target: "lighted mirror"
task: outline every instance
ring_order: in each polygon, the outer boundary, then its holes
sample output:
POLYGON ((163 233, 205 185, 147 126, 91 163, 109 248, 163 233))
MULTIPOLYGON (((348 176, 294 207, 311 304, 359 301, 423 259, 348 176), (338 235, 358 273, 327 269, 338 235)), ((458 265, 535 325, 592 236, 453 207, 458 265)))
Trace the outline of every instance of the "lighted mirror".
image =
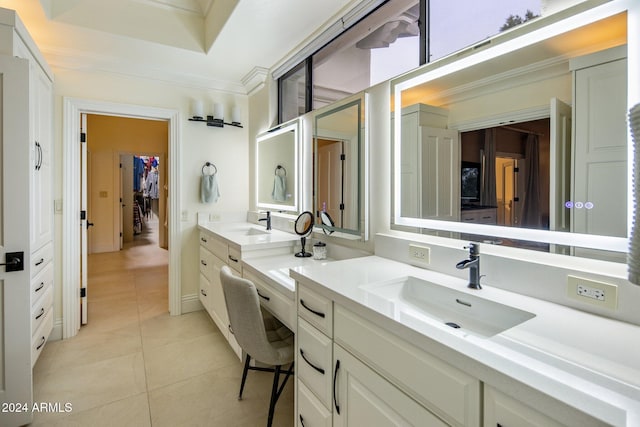
POLYGON ((392 81, 394 140, 394 228, 441 235, 550 252, 595 257, 624 262, 631 211, 629 200, 630 165, 628 128, 626 121, 629 87, 627 80, 628 61, 638 62, 638 52, 627 52, 627 13, 618 11, 605 19, 575 18, 562 22, 550 16, 548 26, 538 23, 538 31, 517 30, 485 42, 478 52, 436 67, 427 67, 392 81))
POLYGON ((314 164, 315 168, 314 185, 314 202, 316 213, 315 224, 329 232, 337 231, 359 237, 364 236, 360 221, 364 222, 364 212, 361 208, 362 201, 361 174, 362 156, 364 144, 364 95, 361 94, 321 110, 315 115, 314 132, 314 164))
POLYGON ((261 209, 269 209, 282 212, 298 213, 299 208, 298 159, 298 120, 294 120, 257 137, 256 162, 257 166, 256 177, 257 207, 261 209))

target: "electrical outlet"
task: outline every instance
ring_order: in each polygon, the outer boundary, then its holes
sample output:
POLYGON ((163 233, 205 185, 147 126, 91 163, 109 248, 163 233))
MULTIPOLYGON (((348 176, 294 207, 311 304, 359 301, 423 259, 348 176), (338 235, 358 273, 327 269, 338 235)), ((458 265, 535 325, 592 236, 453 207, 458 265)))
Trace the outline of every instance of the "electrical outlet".
POLYGON ((430 249, 429 247, 412 244, 409 244, 409 257, 411 261, 417 262, 426 265, 430 263, 430 249))
POLYGON ((567 289, 569 298, 571 298, 586 303, 615 310, 617 308, 618 292, 618 288, 616 285, 578 277, 569 275, 567 278, 567 289))
POLYGON ((213 212, 215 213, 209 213, 209 221, 212 222, 220 221, 221 219, 221 217, 219 213, 213 212))
POLYGON ((181 213, 181 220, 184 221, 188 221, 189 217, 189 212, 187 210, 183 210, 181 213))

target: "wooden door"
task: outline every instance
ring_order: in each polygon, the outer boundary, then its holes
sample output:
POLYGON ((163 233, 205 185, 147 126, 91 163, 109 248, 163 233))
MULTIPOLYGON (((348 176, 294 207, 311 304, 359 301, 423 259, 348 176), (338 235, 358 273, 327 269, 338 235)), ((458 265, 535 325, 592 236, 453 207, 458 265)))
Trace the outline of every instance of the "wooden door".
POLYGON ((333 220, 336 227, 343 228, 342 213, 341 207, 343 203, 343 162, 342 158, 343 150, 343 141, 318 140, 318 149, 318 202, 317 209, 326 211, 333 220))
MULTIPOLYGON (((8 252, 24 251, 24 265, 31 265, 29 246, 30 239, 29 208, 29 190, 30 175, 37 164, 37 149, 29 131, 29 64, 27 60, 4 56, 0 58, 0 151, 1 184, 0 191, 2 203, 0 207, 0 262, 4 263, 8 252)), ((0 403, 12 405, 0 411, 0 425, 8 427, 23 425, 31 422, 32 386, 32 364, 31 349, 32 339, 30 317, 30 279, 28 270, 7 272, 7 266, 1 266, 0 274, 0 403)))

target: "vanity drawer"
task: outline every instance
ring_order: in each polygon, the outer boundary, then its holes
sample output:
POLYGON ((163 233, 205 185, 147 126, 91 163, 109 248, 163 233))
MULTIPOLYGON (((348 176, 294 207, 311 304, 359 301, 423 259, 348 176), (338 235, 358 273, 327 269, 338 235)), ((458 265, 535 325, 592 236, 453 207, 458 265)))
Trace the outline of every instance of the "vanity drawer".
POLYGON ((305 286, 298 284, 298 315, 306 320, 329 337, 333 337, 333 320, 332 301, 310 290, 305 286))
POLYGON ((213 267, 214 259, 213 261, 214 256, 211 252, 204 248, 205 247, 200 246, 199 251, 199 267, 200 271, 208 280, 212 281, 212 275, 214 270, 213 267))
POLYGON ((242 269, 240 261, 241 261, 241 254, 240 250, 233 247, 228 247, 228 253, 226 261, 228 265, 239 273, 242 274, 242 269))
POLYGON ((327 408, 331 408, 332 382, 332 341, 307 322, 302 319, 298 319, 298 331, 297 335, 298 345, 296 368, 298 377, 318 398, 327 408))
POLYGON ((307 387, 299 379, 297 384, 298 388, 298 415, 296 418, 297 427, 332 427, 332 415, 330 411, 325 408, 307 387))
POLYGON ((261 306, 265 308, 275 316, 291 330, 295 330, 296 313, 294 301, 286 297, 277 291, 269 284, 268 284, 257 276, 243 268, 243 276, 254 283, 260 297, 261 306))
POLYGON ((52 261, 53 257, 53 244, 49 243, 40 249, 34 252, 31 256, 31 277, 34 277, 48 265, 52 261))
POLYGON ((226 241, 216 238, 210 234, 205 232, 200 231, 200 244, 209 250, 209 251, 222 260, 226 261, 228 257, 228 245, 226 241))
POLYGON ((53 310, 49 310, 49 312, 45 315, 43 320, 35 334, 32 337, 31 358, 32 366, 35 364, 42 351, 49 336, 52 330, 53 324, 53 310))
POLYGON ((48 289, 53 287, 53 263, 49 263, 37 276, 32 279, 31 284, 31 301, 32 307, 37 303, 38 299, 44 295, 48 289))
POLYGON ((198 296, 200 301, 204 307, 207 312, 211 312, 211 285, 209 281, 205 275, 201 273, 199 277, 199 291, 198 296))
POLYGON ((42 323, 48 312, 51 311, 53 303, 53 288, 49 287, 45 293, 31 309, 31 325, 32 323, 31 333, 34 334, 38 328, 42 323))
POLYGON ((481 385, 479 380, 459 370, 359 316, 336 304, 335 309, 335 341, 350 351, 431 411, 452 425, 463 426, 480 426, 481 385))

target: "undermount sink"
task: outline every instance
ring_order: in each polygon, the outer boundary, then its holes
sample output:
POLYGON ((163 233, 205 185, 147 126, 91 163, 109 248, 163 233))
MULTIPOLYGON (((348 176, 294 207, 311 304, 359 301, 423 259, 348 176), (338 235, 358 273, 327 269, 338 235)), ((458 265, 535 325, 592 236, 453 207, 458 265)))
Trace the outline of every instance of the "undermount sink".
POLYGON ((245 233, 245 235, 249 236, 258 235, 262 235, 269 234, 268 231, 256 228, 249 228, 245 233))
POLYGON ((535 317, 534 314, 509 306, 485 299, 425 280, 409 276, 382 283, 365 285, 361 287, 366 293, 368 304, 395 317, 402 322, 410 325, 424 321, 425 317, 432 321, 440 323, 462 331, 466 331, 484 337, 490 337, 535 317))
POLYGON ((262 229, 251 226, 236 226, 238 227, 228 228, 223 231, 231 233, 236 233, 240 235, 251 236, 256 236, 270 234, 266 229, 262 229))

